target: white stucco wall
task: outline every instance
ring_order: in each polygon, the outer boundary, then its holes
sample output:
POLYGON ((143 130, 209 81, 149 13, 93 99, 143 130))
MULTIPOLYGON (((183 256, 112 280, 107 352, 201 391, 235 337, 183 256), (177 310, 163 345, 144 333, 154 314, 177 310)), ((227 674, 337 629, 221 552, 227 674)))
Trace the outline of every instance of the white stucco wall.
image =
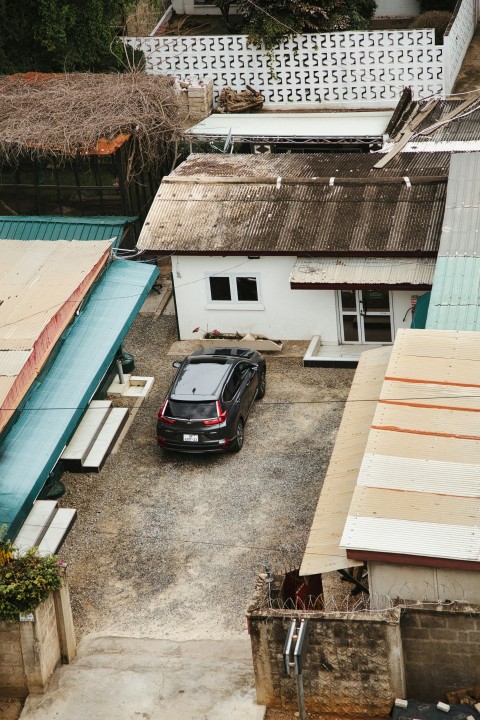
MULTIPOLYGON (((263 334, 273 339, 292 340, 310 340, 313 335, 320 335, 323 343, 336 343, 340 339, 335 290, 292 290, 288 281, 297 256, 267 257, 249 259, 244 256, 172 256, 172 267, 181 339, 196 339, 200 335, 192 332, 195 327, 211 331, 215 329, 224 332, 250 332, 263 334), (227 272, 257 275, 261 301, 257 303, 209 303, 208 282, 206 278, 209 273, 227 274, 227 272)), ((409 307, 411 294, 422 294, 424 291, 394 291, 392 295, 392 314, 395 332, 400 328, 410 328, 411 313, 402 321, 409 307)))
POLYGON ((422 567, 372 562, 368 564, 370 595, 373 609, 383 609, 390 606, 397 598, 422 602, 436 602, 448 599, 452 601, 467 602, 474 604, 480 603, 480 584, 478 580, 478 572, 473 571, 422 567))

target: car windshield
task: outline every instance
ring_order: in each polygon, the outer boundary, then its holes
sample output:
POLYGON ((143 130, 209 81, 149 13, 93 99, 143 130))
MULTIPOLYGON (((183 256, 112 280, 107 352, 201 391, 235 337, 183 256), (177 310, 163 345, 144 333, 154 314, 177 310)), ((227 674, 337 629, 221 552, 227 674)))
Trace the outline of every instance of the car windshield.
POLYGON ((216 402, 197 402, 177 401, 169 400, 169 401, 165 409, 165 415, 172 418, 183 419, 200 420, 214 418, 217 416, 216 402))

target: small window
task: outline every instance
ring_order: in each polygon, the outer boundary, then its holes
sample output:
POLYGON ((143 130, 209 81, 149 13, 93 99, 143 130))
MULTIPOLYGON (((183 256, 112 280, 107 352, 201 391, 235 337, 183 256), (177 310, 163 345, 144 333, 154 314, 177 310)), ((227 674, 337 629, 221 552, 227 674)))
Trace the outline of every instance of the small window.
POLYGON ((212 301, 231 301, 232 297, 231 298, 230 279, 228 276, 212 276, 209 278, 210 282, 210 287, 211 297, 212 301))
POLYGON ((236 277, 237 293, 238 301, 247 301, 251 302, 254 301, 258 301, 257 281, 255 277, 236 277))
POLYGON ((236 394, 242 382, 244 375, 240 366, 237 366, 234 370, 230 379, 227 384, 225 388, 223 397, 226 403, 232 400, 236 394))

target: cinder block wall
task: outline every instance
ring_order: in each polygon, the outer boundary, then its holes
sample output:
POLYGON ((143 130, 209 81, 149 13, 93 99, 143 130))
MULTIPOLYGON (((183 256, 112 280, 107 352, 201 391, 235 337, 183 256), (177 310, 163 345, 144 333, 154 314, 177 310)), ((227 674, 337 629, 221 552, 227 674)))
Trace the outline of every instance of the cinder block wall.
POLYGON ((434 608, 406 609, 402 613, 401 623, 406 679, 407 696, 429 702, 444 700, 445 692, 477 685, 480 681, 480 608, 460 606, 435 606, 434 608))
POLYGON ((307 710, 325 713, 378 715, 389 714, 394 698, 404 696, 405 691, 400 623, 400 609, 393 609, 386 612, 352 613, 328 613, 315 612, 304 614, 293 611, 260 610, 254 599, 248 613, 258 703, 277 708, 297 709, 295 677, 286 677, 283 660, 283 648, 291 618, 309 617, 309 642, 303 674, 306 706, 307 710))
POLYGON ((0 622, 0 696, 9 697, 17 697, 24 698, 28 693, 27 680, 24 671, 20 637, 20 630, 19 623, 14 623, 0 622))

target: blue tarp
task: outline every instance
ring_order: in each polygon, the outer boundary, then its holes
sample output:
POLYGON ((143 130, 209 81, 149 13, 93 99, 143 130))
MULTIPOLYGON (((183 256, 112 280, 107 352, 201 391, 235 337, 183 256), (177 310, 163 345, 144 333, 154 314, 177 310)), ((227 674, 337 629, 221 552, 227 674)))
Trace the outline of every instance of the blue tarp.
POLYGON ((9 538, 14 538, 92 398, 158 275, 158 269, 152 265, 116 259, 101 278, 81 313, 64 333, 62 344, 50 367, 31 390, 13 425, 5 432, 0 441, 0 526, 7 524, 9 538))

